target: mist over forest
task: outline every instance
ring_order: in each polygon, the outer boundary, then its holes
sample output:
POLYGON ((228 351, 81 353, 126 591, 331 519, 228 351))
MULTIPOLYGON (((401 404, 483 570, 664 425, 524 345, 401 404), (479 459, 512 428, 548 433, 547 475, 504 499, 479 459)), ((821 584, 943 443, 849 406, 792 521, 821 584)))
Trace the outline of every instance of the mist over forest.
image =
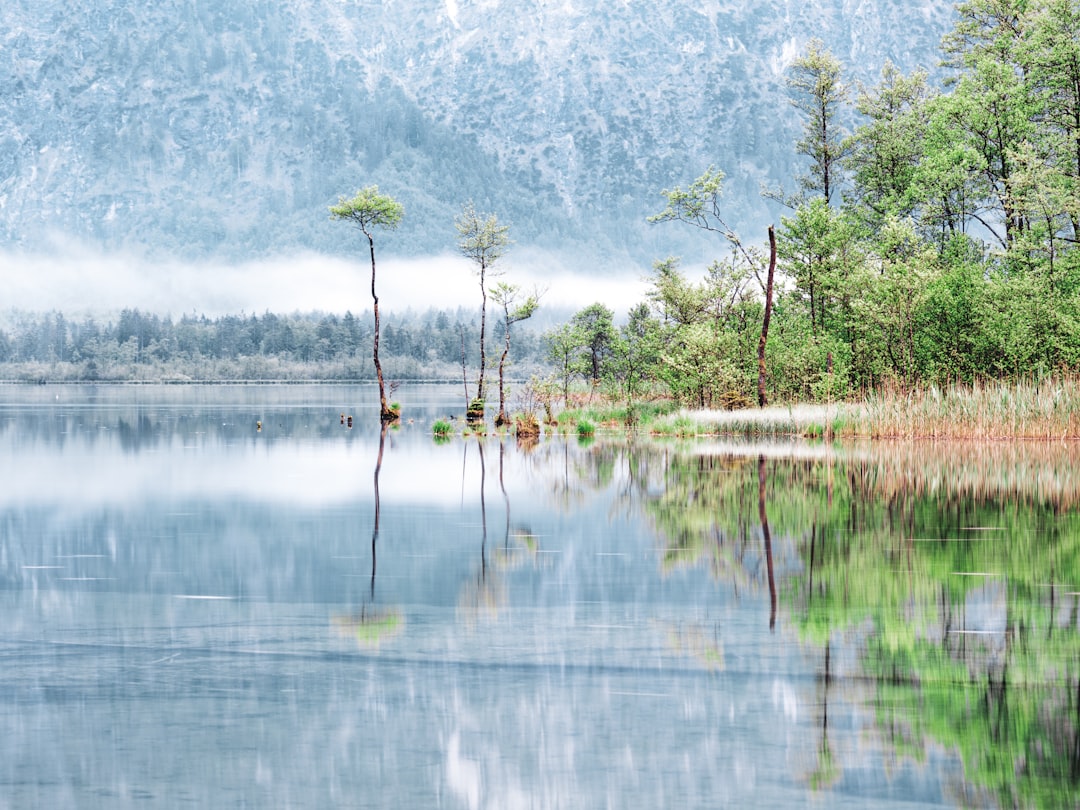
MULTIPOLYGON (((325 215, 336 198, 373 182, 402 201, 407 214, 399 230, 383 237, 385 257, 431 257, 453 252, 453 216, 469 198, 510 224, 519 247, 543 252, 547 266, 568 273, 638 278, 655 260, 674 253, 702 266, 714 257, 715 245, 694 232, 648 228, 644 219, 661 204, 660 190, 685 182, 712 163, 725 167, 734 225, 758 240, 778 210, 759 195, 760 185, 790 184, 800 168, 790 148, 800 128, 784 85, 784 71, 812 35, 822 37, 845 61, 853 78, 872 82, 885 57, 906 69, 937 64, 936 47, 953 14, 945 3, 821 1, 802 3, 668 0, 662 3, 444 2, 384 3, 266 0, 238 0, 210 5, 173 0, 134 5, 118 0, 13 0, 0 11, 0 245, 12 275, 29 266, 17 258, 93 252, 107 260, 229 265, 308 254, 350 259, 357 244, 325 215)), ((173 312, 150 298, 120 304, 173 312)), ((150 278, 133 284, 168 288, 168 278, 150 278)), ((104 265, 94 274, 106 287, 112 270, 104 265)), ((16 297, 6 304, 51 309, 16 297)))

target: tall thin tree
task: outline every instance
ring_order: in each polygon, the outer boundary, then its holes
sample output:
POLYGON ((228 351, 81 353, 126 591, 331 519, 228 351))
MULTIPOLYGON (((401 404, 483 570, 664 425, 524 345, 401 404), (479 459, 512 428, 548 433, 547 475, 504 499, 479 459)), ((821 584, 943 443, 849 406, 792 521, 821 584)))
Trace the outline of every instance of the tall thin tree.
POLYGON ((831 205, 833 193, 840 179, 840 169, 850 148, 836 120, 837 111, 849 98, 848 88, 841 78, 842 68, 840 63, 818 38, 809 40, 805 54, 794 61, 788 71, 787 85, 794 92, 790 103, 805 114, 804 134, 797 144, 797 151, 811 159, 810 173, 799 180, 805 191, 820 193, 831 205))
POLYGON ((500 282, 492 290, 492 298, 503 311, 504 339, 504 347, 498 364, 499 408, 495 424, 501 426, 509 422, 505 407, 504 369, 511 346, 511 325, 531 317, 539 306, 539 292, 526 296, 525 300, 518 303, 520 290, 517 285, 500 282))
POLYGON ((391 197, 379 193, 377 186, 371 185, 362 189, 352 198, 340 197, 338 204, 329 208, 332 218, 349 222, 356 226, 368 240, 371 265, 371 294, 373 299, 374 321, 373 357, 379 389, 380 401, 380 420, 385 422, 396 420, 400 414, 389 407, 386 397, 383 374, 379 357, 380 325, 379 300, 376 291, 376 263, 373 233, 375 228, 396 229, 404 214, 404 207, 391 197))
POLYGON ((463 206, 462 211, 455 223, 459 236, 458 248, 461 254, 475 263, 482 296, 479 349, 480 361, 475 399, 482 405, 484 398, 484 390, 486 366, 485 341, 487 290, 488 277, 499 274, 492 267, 505 253, 511 242, 508 235, 509 226, 500 224, 495 214, 481 214, 477 212, 473 203, 469 201, 463 206))

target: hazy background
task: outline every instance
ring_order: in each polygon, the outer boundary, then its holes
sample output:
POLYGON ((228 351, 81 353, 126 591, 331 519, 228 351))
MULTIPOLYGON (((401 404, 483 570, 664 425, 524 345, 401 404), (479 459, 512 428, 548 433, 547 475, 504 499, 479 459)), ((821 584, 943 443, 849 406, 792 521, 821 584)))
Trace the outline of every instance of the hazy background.
POLYGON ((328 218, 327 205, 373 183, 406 205, 401 229, 379 236, 380 296, 388 309, 473 302, 468 273, 452 264, 455 217, 466 199, 510 224, 517 247, 506 259, 515 281, 549 286, 549 305, 563 298, 581 306, 599 298, 619 310, 639 298, 633 288, 655 260, 676 254, 698 267, 727 249, 719 239, 676 224, 649 226, 644 219, 661 208, 661 190, 688 183, 712 163, 727 172, 727 217, 750 243, 781 215, 758 195, 761 184, 792 186, 801 168, 793 149, 801 125, 784 84, 785 70, 811 36, 820 36, 844 64, 849 82, 875 82, 886 57, 904 69, 936 66, 939 39, 952 22, 952 6, 927 0, 691 1, 418 0, 372 3, 355 0, 168 0, 145 5, 119 0, 9 0, 0 11, 0 271, 5 291, 0 307, 104 311, 128 305, 167 313, 321 309, 358 312, 366 305, 366 255, 356 232, 328 218))

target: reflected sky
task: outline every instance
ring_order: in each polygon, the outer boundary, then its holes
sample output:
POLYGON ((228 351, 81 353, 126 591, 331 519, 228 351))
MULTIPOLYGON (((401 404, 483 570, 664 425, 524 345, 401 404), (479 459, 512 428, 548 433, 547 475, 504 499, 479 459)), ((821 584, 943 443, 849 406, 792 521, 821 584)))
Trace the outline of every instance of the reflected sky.
POLYGON ((948 470, 958 451, 915 459, 909 450, 797 444, 758 446, 546 439, 531 449, 497 436, 432 440, 430 422, 460 410, 460 391, 447 387, 401 388, 405 422, 379 437, 377 392, 369 386, 65 387, 0 387, 0 596, 5 689, 0 690, 0 806, 601 807, 831 806, 882 807, 1061 804, 1075 779, 1053 751, 1072 752, 1077 588, 1072 523, 1063 519, 1072 458, 1054 453, 983 461, 998 476, 974 493, 948 470), (1047 726, 1037 750, 998 722, 994 747, 975 749, 960 729, 981 729, 980 701, 1033 727, 1055 706, 1065 721, 1047 726), (1038 484, 1019 492, 1015 465, 1027 464, 1038 484))

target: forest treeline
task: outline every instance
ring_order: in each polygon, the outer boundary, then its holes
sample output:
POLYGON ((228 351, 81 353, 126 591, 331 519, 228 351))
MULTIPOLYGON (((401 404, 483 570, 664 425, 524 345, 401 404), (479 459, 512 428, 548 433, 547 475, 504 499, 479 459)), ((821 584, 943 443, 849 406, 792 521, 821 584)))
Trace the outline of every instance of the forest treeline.
MULTIPOLYGON (((788 70, 786 82, 806 127, 794 148, 807 167, 796 188, 763 190, 787 210, 777 226, 777 285, 766 354, 769 397, 782 400, 850 397, 885 387, 901 389, 1075 372, 1080 364, 1080 4, 1076 0, 972 0, 958 4, 956 24, 942 42, 943 86, 933 87, 925 70, 905 75, 886 61, 875 86, 849 86, 842 63, 814 39, 788 70)), ((753 396, 757 373, 755 350, 762 326, 766 262, 765 234, 734 234, 725 223, 725 212, 739 204, 722 198, 723 171, 711 167, 689 186, 663 192, 668 205, 651 220, 705 228, 730 245, 730 256, 712 264, 704 281, 687 278, 674 257, 656 263, 649 313, 639 313, 631 340, 640 346, 643 377, 660 380, 684 401, 704 406, 753 396)))
MULTIPOLYGON (((297 380, 367 381, 374 378, 371 348, 373 326, 370 318, 320 313, 230 315, 213 318, 187 314, 177 320, 126 308, 116 320, 71 319, 60 313, 13 313, 6 328, 0 328, 0 378, 23 381, 104 381, 297 380)), ((431 310, 420 313, 389 314, 382 331, 382 344, 391 379, 401 381, 427 379, 460 380, 463 349, 470 368, 476 368, 477 315, 470 310, 431 310)), ((523 328, 515 336, 515 375, 535 372, 542 350, 538 335, 523 328)))

